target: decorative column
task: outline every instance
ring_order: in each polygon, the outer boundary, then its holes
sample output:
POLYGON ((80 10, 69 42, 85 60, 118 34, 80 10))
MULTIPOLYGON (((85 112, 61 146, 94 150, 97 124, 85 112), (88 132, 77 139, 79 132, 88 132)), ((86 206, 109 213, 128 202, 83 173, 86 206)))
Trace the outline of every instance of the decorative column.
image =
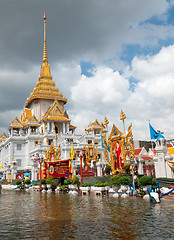
POLYGON ((53 122, 51 120, 50 125, 50 129, 51 127, 50 132, 53 133, 53 122))
POLYGON ((38 163, 36 162, 34 162, 34 158, 35 160, 34 156, 31 160, 32 162, 31 176, 31 181, 34 181, 32 180, 36 181, 37 179, 38 165, 38 163))
POLYGON ((3 179, 6 179, 6 169, 4 169, 3 172, 3 179))
POLYGON ((65 134, 65 122, 63 122, 63 134, 65 134))
POLYGON ((29 126, 28 130, 28 134, 31 135, 31 127, 29 126))
POLYGON ((155 148, 157 153, 154 157, 153 159, 155 164, 155 172, 156 178, 167 178, 167 172, 165 158, 166 155, 168 150, 166 144, 166 140, 162 138, 163 139, 160 139, 156 140, 156 146, 155 148))
POLYGON ((47 129, 48 131, 47 127, 48 129, 47 122, 45 122, 44 125, 44 133, 46 133, 48 132, 47 129))
POLYGON ((15 160, 13 160, 11 164, 11 169, 12 179, 15 180, 16 180, 17 168, 17 161, 15 160))
POLYGON ((70 134, 69 133, 69 122, 67 122, 66 125, 66 133, 70 134))
POLYGON ((97 169, 97 176, 101 177, 102 175, 102 164, 100 160, 96 163, 97 169))
POLYGON ((138 164, 138 174, 144 174, 143 169, 144 160, 140 158, 140 159, 137 160, 138 164))
POLYGON ((8 165, 7 167, 6 174, 6 179, 8 179, 8 175, 12 174, 11 173, 11 171, 10 167, 12 166, 8 165))

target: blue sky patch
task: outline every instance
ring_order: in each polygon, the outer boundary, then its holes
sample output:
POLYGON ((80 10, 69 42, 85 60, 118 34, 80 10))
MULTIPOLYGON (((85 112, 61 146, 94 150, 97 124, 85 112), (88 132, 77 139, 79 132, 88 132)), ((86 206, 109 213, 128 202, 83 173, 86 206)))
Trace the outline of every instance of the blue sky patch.
POLYGON ((94 64, 93 64, 89 61, 90 62, 82 61, 80 63, 81 71, 81 75, 84 75, 88 77, 92 77, 93 75, 93 70, 96 68, 94 64))
POLYGON ((137 84, 138 84, 139 81, 132 77, 130 77, 129 80, 130 87, 129 88, 130 91, 134 92, 137 84))

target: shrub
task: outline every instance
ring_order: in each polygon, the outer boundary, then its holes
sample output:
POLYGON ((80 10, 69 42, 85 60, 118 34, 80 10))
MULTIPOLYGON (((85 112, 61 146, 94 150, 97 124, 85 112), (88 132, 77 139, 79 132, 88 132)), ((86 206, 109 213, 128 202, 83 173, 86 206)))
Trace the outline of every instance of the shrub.
POLYGON ((48 176, 46 180, 46 184, 51 184, 53 177, 52 176, 48 176))
POLYGON ((71 180, 71 184, 75 185, 75 184, 79 185, 80 183, 80 182, 79 178, 75 175, 71 180))
POLYGON ((64 180, 64 185, 70 185, 72 181, 70 180, 72 179, 68 178, 64 180))
POLYGON ((40 181, 36 181, 32 183, 32 186, 39 186, 40 185, 40 181))
POLYGON ((51 184, 51 189, 54 191, 56 189, 57 185, 56 183, 52 181, 51 184))
POLYGON ((60 191, 64 191, 67 192, 69 190, 68 185, 63 185, 61 186, 60 187, 60 191))
POLYGON ((90 183, 86 182, 85 182, 80 186, 85 187, 90 187, 91 186, 90 183))
POLYGON ((17 180, 16 183, 16 185, 21 185, 22 184, 21 180, 17 180))
POLYGON ((104 187, 108 185, 106 182, 98 182, 93 185, 96 187, 104 187))
POLYGON ((24 184, 30 184, 31 182, 31 180, 30 179, 26 179, 24 182, 24 184))
POLYGON ((42 185, 46 184, 46 179, 41 179, 41 184, 44 184, 42 185))
POLYGON ((105 175, 110 175, 111 170, 111 166, 107 165, 106 166, 104 170, 104 172, 107 174, 105 175))
POLYGON ((110 180, 110 185, 113 186, 119 186, 120 184, 120 175, 115 175, 111 177, 110 180))
POLYGON ((139 180, 139 182, 142 186, 151 185, 152 183, 152 178, 149 176, 142 176, 139 180))
POLYGON ((122 177, 121 176, 119 180, 121 185, 129 185, 130 181, 131 182, 129 177, 123 176, 122 177))
POLYGON ((152 178, 152 185, 156 185, 157 183, 157 179, 156 178, 152 178))
POLYGON ((142 186, 140 186, 139 189, 139 193, 142 198, 144 197, 145 194, 146 196, 146 192, 144 191, 142 186))

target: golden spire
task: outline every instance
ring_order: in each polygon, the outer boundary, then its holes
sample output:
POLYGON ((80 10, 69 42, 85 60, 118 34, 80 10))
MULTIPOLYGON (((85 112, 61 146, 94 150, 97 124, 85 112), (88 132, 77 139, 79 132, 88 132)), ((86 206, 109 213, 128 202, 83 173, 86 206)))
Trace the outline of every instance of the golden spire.
POLYGON ((48 63, 47 51, 46 38, 46 14, 44 11, 44 17, 43 15, 44 23, 44 41, 43 56, 43 62, 41 68, 40 77, 39 75, 39 80, 43 79, 47 79, 52 80, 51 72, 50 71, 50 67, 48 63))
POLYGON ((37 82, 36 86, 33 91, 30 95, 25 104, 26 105, 24 106, 29 108, 32 101, 36 99, 43 99, 58 100, 64 104, 67 102, 67 99, 63 97, 63 93, 59 93, 59 89, 55 87, 55 83, 56 82, 52 81, 52 77, 50 69, 50 65, 48 63, 47 53, 46 38, 46 14, 44 11, 43 21, 44 19, 44 41, 43 56, 43 60, 39 77, 39 81, 37 82))
POLYGON ((44 42, 43 57, 43 62, 49 63, 48 62, 47 54, 46 39, 46 14, 44 10, 44 17, 43 15, 44 23, 44 42))

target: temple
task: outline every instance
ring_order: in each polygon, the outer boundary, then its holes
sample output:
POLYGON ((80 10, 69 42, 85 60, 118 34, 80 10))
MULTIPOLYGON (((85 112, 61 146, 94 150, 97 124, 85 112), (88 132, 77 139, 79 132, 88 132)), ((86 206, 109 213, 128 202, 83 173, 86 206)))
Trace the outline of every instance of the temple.
MULTIPOLYGON (((84 134, 80 135, 81 136, 75 134, 76 127, 72 125, 65 107, 67 100, 55 85, 51 73, 50 66, 48 62, 46 36, 46 15, 44 12, 44 35, 43 58, 39 78, 34 89, 26 101, 20 117, 16 117, 11 123, 8 129, 8 134, 3 133, 0 139, 0 161, 5 168, 3 171, 6 178, 11 174, 15 180, 17 173, 31 171, 33 180, 37 179, 38 164, 35 163, 35 159, 37 154, 45 157, 45 149, 51 146, 52 142, 56 149, 61 145, 61 159, 65 159, 70 158, 72 143, 75 153, 77 149, 81 152, 85 145, 86 149, 90 143, 90 149, 98 148, 96 157, 99 166, 104 168, 106 164, 103 157, 104 150, 101 146, 101 132, 107 134, 107 124, 106 117, 104 124, 100 124, 97 120, 91 123, 87 129, 85 129, 84 134)), ((74 171, 80 169, 80 160, 77 159, 73 164, 74 171)), ((89 165, 94 159, 92 153, 89 159, 89 165)))

